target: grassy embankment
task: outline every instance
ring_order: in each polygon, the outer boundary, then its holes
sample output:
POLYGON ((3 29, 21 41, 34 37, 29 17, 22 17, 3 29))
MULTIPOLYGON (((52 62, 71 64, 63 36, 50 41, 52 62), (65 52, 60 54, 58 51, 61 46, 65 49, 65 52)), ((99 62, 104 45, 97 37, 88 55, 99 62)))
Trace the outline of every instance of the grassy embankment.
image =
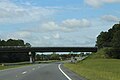
MULTIPOLYGON (((120 80, 120 60, 116 59, 105 59, 104 55, 103 54, 103 53, 100 54, 102 55, 98 54, 97 56, 97 53, 94 54, 95 55, 90 56, 90 58, 86 58, 88 59, 82 61, 75 64, 70 64, 70 63, 63 65, 79 75, 89 80, 120 80), (99 58, 98 56, 98 55, 101 56, 99 58), (97 57, 97 60, 96 58, 97 57)), ((98 53, 100 52, 103 52, 103 50, 99 51, 98 53)))

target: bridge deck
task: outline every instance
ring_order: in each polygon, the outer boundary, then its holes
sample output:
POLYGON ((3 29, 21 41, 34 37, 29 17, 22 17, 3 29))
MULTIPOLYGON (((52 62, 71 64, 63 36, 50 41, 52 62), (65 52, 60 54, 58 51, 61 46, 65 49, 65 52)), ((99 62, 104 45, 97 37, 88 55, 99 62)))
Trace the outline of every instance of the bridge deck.
POLYGON ((69 52, 73 51, 74 52, 97 52, 97 47, 0 47, 0 52, 69 52))

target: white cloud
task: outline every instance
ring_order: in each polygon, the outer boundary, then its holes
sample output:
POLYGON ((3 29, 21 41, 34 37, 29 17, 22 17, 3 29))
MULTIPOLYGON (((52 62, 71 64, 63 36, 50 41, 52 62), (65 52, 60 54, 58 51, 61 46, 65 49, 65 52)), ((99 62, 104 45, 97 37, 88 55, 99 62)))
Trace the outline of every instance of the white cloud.
MULTIPOLYGON (((56 9, 59 10, 59 9, 68 10, 78 10, 81 8, 67 7, 43 7, 36 7, 31 5, 33 4, 29 3, 25 3, 23 7, 23 5, 18 5, 14 3, 9 0, 0 0, 0 24, 3 23, 20 23, 33 22, 33 24, 35 20, 35 22, 39 22, 35 24, 39 26, 28 27, 30 28, 23 31, 13 32, 11 33, 9 30, 8 33, 5 33, 4 30, 1 38, 6 39, 12 38, 15 39, 22 39, 26 41, 26 42, 30 42, 33 46, 78 46, 82 45, 83 42, 81 43, 79 39, 79 41, 76 41, 76 34, 72 34, 72 31, 78 32, 75 30, 81 30, 79 29, 91 26, 91 21, 90 21, 86 19, 70 19, 64 20, 58 23, 54 21, 50 20, 44 21, 44 18, 47 18, 52 16, 56 11, 56 9), (66 37, 65 40, 62 38, 69 35, 73 35, 73 37, 66 37), (61 33, 64 32, 70 32, 70 34, 68 33, 61 33)), ((24 26, 26 26, 25 24, 24 26)), ((85 40, 81 40, 83 41, 85 40)), ((23 30, 23 27, 22 28, 23 30)))
POLYGON ((63 31, 67 32, 72 30, 64 26, 61 26, 61 24, 57 24, 56 22, 52 21, 49 22, 43 23, 43 24, 39 26, 39 30, 37 31, 41 31, 42 29, 42 33, 44 30, 45 32, 50 31, 63 31))
POLYGON ((86 19, 66 19, 68 20, 64 20, 59 23, 57 23, 54 21, 45 22, 40 24, 41 25, 36 26, 36 28, 33 28, 26 31, 37 32, 43 32, 56 31, 69 32, 71 32, 79 28, 81 28, 90 27, 92 23, 90 23, 92 22, 86 19))
POLYGON ((116 3, 120 2, 120 0, 84 0, 85 3, 93 7, 99 7, 107 3, 116 3))
POLYGON ((81 8, 72 7, 68 7, 70 6, 63 8, 65 7, 40 7, 32 6, 32 4, 28 2, 24 2, 26 3, 23 5, 18 5, 9 0, 0 0, 0 23, 22 23, 31 22, 35 21, 33 22, 40 20, 38 21, 43 21, 45 19, 49 17, 57 12, 57 10, 61 9, 61 10, 65 9, 64 10, 68 9, 66 10, 78 10, 81 8))
POLYGON ((77 27, 87 27, 91 26, 91 22, 89 20, 85 19, 77 20, 79 19, 68 19, 66 20, 65 20, 62 22, 63 26, 72 28, 77 27))
POLYGON ((44 36, 44 39, 48 39, 49 41, 50 37, 48 36, 44 36))
POLYGON ((52 9, 61 10, 76 10, 74 11, 79 10, 81 9, 81 7, 69 6, 54 6, 50 7, 52 6, 48 6, 44 8, 48 9, 52 9))
POLYGON ((120 18, 117 17, 112 15, 105 15, 100 18, 103 20, 109 22, 118 22, 120 19, 120 18))
POLYGON ((54 34, 53 33, 53 37, 56 39, 60 39, 60 34, 58 33, 54 34))
POLYGON ((14 37, 25 38, 31 35, 31 33, 26 31, 21 31, 14 33, 15 34, 14 37))
MULTIPOLYGON (((95 41, 90 37, 86 37, 76 36, 78 35, 74 36, 74 35, 68 36, 65 34, 54 32, 50 34, 46 33, 48 34, 41 33, 37 34, 39 33, 32 33, 24 31, 18 31, 20 32, 9 33, 8 35, 8 33, 1 36, 1 38, 6 40, 10 38, 15 39, 22 39, 26 42, 28 42, 33 46, 50 47, 48 46, 53 47, 55 47, 60 46, 58 47, 62 46, 61 47, 65 46, 67 47, 72 46, 70 47, 74 46, 73 47, 77 46, 75 47, 82 46, 94 46, 95 41)), ((70 35, 72 33, 68 34, 70 35)))
POLYGON ((48 17, 50 15, 54 14, 55 10, 51 9, 47 9, 42 7, 28 6, 29 7, 25 6, 20 5, 22 6, 19 5, 19 6, 16 4, 8 0, 0 0, 0 23, 21 23, 34 21, 38 20, 42 20, 43 18, 47 16, 48 17))
POLYGON ((31 35, 31 33, 26 31, 17 31, 19 32, 15 32, 11 33, 12 32, 8 33, 1 33, 1 38, 6 40, 11 38, 14 39, 26 39, 30 37, 31 35))
POLYGON ((59 29, 59 27, 55 22, 51 21, 52 22, 43 23, 41 26, 41 27, 44 31, 46 29, 52 31, 50 30, 55 30, 59 29))

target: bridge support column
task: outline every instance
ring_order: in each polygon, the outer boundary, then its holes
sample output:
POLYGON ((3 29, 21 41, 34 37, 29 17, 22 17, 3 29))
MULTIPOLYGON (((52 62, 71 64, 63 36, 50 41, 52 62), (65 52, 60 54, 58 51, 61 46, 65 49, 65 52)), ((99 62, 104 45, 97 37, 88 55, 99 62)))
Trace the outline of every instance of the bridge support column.
POLYGON ((32 57, 32 53, 30 51, 29 53, 30 63, 33 63, 32 57))
POLYGON ((33 63, 32 56, 30 56, 30 63, 33 63))
POLYGON ((32 52, 32 59, 33 63, 35 63, 35 59, 36 53, 34 52, 32 52))
POLYGON ((30 59, 30 63, 35 63, 35 51, 34 53, 30 52, 29 53, 30 59))

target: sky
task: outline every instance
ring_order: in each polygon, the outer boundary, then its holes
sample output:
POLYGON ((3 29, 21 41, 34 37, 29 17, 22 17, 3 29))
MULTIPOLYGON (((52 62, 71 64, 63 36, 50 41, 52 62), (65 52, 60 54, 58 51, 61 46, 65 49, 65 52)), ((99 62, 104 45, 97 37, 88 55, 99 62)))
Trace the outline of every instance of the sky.
POLYGON ((100 33, 102 31, 106 31, 110 28, 115 24, 119 23, 120 19, 120 0, 0 0, 0 39, 5 40, 12 38, 10 39, 21 39, 29 43, 33 46, 42 47, 65 47, 63 46, 72 47, 91 47, 95 46, 97 37, 100 33))

